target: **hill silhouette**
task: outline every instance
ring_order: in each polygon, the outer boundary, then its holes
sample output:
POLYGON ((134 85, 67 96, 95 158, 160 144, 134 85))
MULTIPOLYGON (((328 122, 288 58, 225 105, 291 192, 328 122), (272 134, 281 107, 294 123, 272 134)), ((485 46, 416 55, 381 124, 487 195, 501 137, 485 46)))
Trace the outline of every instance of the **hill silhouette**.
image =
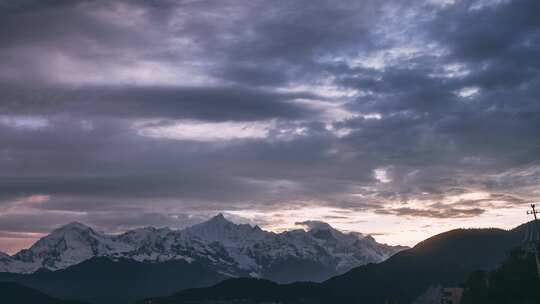
POLYGON ((137 303, 144 304, 157 303, 162 304, 185 303, 203 303, 210 302, 214 300, 225 301, 234 301, 242 303, 300 303, 311 304, 320 303, 320 299, 324 297, 323 291, 318 283, 303 282, 288 284, 278 284, 268 280, 258 279, 239 278, 226 280, 214 286, 207 288, 203 288, 189 289, 171 297, 147 299, 137 303))
POLYGON ((227 278, 207 269, 204 265, 182 261, 171 261, 160 263, 143 263, 124 259, 113 261, 107 258, 94 258, 63 270, 55 271, 42 270, 32 274, 22 274, 0 273, 0 281, 13 281, 60 298, 76 299, 91 303, 106 304, 131 303, 139 299, 173 293, 183 286, 196 287, 213 285, 227 278))
POLYGON ((462 283, 470 272, 481 269, 488 270, 497 267, 514 247, 521 241, 523 228, 519 227, 511 231, 496 229, 458 229, 443 233, 423 241, 412 248, 399 253, 382 263, 378 264, 372 264, 356 268, 341 276, 335 277, 323 283, 326 290, 334 296, 344 297, 349 301, 356 303, 383 303, 389 301, 397 303, 409 303, 432 285, 454 286, 462 283))
POLYGON ((496 268, 502 262, 512 249, 519 244, 522 238, 524 225, 509 231, 498 229, 459 229, 446 232, 430 238, 407 250, 398 253, 382 263, 360 266, 343 275, 332 278, 320 284, 310 283, 301 283, 285 285, 279 285, 264 281, 245 279, 233 279, 209 288, 189 289, 165 298, 152 299, 152 303, 208 303, 204 301, 224 301, 241 300, 247 303, 262 303, 261 295, 271 295, 263 300, 278 300, 271 294, 282 294, 287 303, 409 303, 432 285, 457 285, 462 283, 472 271, 480 270, 490 270, 496 268))
POLYGON ((41 292, 21 285, 13 282, 0 282, 0 302, 7 304, 84 304, 84 303, 76 301, 61 300, 47 295, 41 292))
POLYGON ((540 279, 536 269, 536 262, 533 254, 526 253, 520 248, 516 248, 508 258, 500 267, 493 271, 477 271, 471 274, 464 284, 465 289, 463 301, 463 304, 531 304, 540 303, 540 294, 538 288, 540 285, 540 279))

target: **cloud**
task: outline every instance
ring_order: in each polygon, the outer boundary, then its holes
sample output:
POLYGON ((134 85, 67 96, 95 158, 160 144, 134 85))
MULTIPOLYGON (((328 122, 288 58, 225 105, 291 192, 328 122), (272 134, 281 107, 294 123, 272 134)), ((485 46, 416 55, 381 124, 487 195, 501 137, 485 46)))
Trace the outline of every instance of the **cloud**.
POLYGON ((438 218, 442 219, 455 218, 460 218, 475 217, 483 214, 485 210, 478 208, 465 209, 449 208, 438 209, 434 208, 430 209, 417 209, 405 207, 390 210, 386 209, 381 210, 377 210, 376 213, 383 214, 390 214, 400 216, 423 217, 438 218))
MULTIPOLYGON (((244 87, 219 87, 209 86, 201 87, 147 86, 87 86, 80 88, 75 88, 64 86, 45 86, 38 82, 35 87, 27 88, 7 82, 0 85, 5 93, 5 101, 0 107, 3 112, 18 116, 9 117, 4 115, 2 121, 21 124, 25 122, 30 123, 29 118, 25 118, 22 114, 35 113, 37 115, 63 113, 90 117, 97 116, 108 116, 112 118, 151 118, 170 119, 174 118, 193 119, 212 121, 223 121, 232 120, 249 121, 274 118, 295 119, 318 114, 314 110, 293 101, 302 98, 315 98, 313 94, 304 92, 292 93, 278 92, 274 90, 253 89, 244 87)), ((33 124, 45 124, 35 118, 33 124)))
POLYGON ((304 227, 308 229, 309 230, 318 230, 331 229, 332 227, 327 223, 320 221, 304 221, 302 222, 296 222, 295 225, 304 227))
POLYGON ((6 116, 0 116, 0 124, 4 125, 5 127, 16 128, 28 129, 33 130, 38 130, 46 127, 49 125, 47 120, 43 118, 39 117, 23 116, 10 116, 4 115, 6 116))
MULTIPOLYGON (((352 221, 351 213, 361 214, 366 222, 403 216, 418 219, 482 219, 539 198, 540 113, 539 32, 537 1, 392 1, 308 1, 271 3, 256 0, 240 4, 234 1, 56 1, 29 1, 0 1, 0 92, 0 210, 0 232, 41 233, 67 221, 82 220, 112 231, 144 224, 182 226, 190 214, 197 217, 222 211, 257 212, 259 221, 282 228, 263 214, 300 206, 302 210, 342 210, 330 222, 352 221), (38 195, 49 199, 33 204, 14 204, 38 195), (486 198, 473 197, 486 192, 486 198)), ((297 214, 286 225, 307 220, 309 214, 297 214)))
POLYGON ((206 141, 213 141, 256 138, 263 138, 268 136, 270 125, 262 123, 233 123, 229 122, 211 123, 192 121, 179 121, 170 125, 160 126, 144 126, 139 129, 139 134, 145 136, 161 138, 167 138, 183 140, 206 141))

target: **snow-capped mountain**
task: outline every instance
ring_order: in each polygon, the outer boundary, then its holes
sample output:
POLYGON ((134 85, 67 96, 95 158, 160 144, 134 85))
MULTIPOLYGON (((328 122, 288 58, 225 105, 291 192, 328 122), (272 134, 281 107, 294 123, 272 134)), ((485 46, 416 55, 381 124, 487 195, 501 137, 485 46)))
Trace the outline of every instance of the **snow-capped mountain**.
POLYGON ((52 270, 65 268, 95 256, 103 256, 129 250, 130 248, 126 243, 120 242, 115 242, 111 236, 96 232, 91 228, 79 223, 71 223, 55 230, 50 234, 37 241, 30 249, 21 251, 14 256, 15 260, 20 261, 27 265, 32 269, 46 268, 52 270))
POLYGON ((208 242, 219 242, 228 247, 235 247, 247 245, 262 240, 266 237, 274 234, 262 230, 262 229, 257 226, 253 226, 246 224, 236 224, 226 219, 223 214, 219 214, 206 222, 204 222, 187 228, 183 231, 189 235, 199 238, 208 242))
POLYGON ((371 237, 356 233, 343 233, 322 222, 308 222, 302 223, 308 230, 299 229, 280 233, 267 232, 256 226, 232 223, 221 214, 207 221, 182 230, 149 227, 132 230, 119 235, 110 235, 98 232, 89 227, 79 223, 71 223, 56 230, 41 239, 28 249, 23 250, 12 256, 0 253, 0 272, 31 273, 41 268, 52 270, 63 269, 95 257, 120 258, 152 263, 174 260, 184 260, 188 262, 198 262, 209 266, 217 272, 232 277, 242 276, 263 277, 270 277, 277 280, 287 280, 284 269, 291 270, 289 265, 305 265, 319 269, 324 269, 325 276, 344 272, 359 265, 381 262, 406 247, 385 245, 378 243, 371 237))

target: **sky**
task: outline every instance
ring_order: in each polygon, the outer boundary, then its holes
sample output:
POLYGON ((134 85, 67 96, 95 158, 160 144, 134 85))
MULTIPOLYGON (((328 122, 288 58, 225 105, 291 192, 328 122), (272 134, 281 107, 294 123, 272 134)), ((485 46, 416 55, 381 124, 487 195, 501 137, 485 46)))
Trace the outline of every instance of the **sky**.
POLYGON ((166 0, 70 1, 0 0, 0 250, 11 253, 26 247, 51 230, 74 220, 111 233, 142 226, 186 227, 222 212, 233 221, 253 223, 274 231, 298 228, 297 222, 323 220, 340 229, 371 234, 379 241, 393 244, 412 245, 436 233, 459 227, 492 227, 511 228, 527 221, 527 205, 540 197, 540 0, 467 0, 242 1, 166 0))

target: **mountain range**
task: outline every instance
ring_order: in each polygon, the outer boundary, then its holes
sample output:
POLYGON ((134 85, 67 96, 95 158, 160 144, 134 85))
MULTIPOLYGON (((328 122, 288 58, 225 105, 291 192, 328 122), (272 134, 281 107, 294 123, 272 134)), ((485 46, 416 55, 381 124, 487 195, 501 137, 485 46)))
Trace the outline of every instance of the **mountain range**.
POLYGON ((142 298, 167 295, 188 288, 211 286, 224 280, 237 277, 262 278, 282 283, 298 281, 322 281, 361 265, 380 262, 407 247, 378 244, 372 237, 358 233, 343 233, 322 222, 309 222, 306 230, 300 229, 277 233, 262 230, 257 226, 233 223, 220 214, 207 221, 182 230, 149 227, 132 230, 116 235, 103 234, 81 223, 71 223, 55 230, 38 241, 34 245, 11 256, 4 254, 0 255, 0 281, 13 281, 60 298, 81 300, 92 303, 129 303, 142 298))
POLYGON ((32 273, 42 269, 54 271, 66 268, 96 257, 105 257, 113 260, 124 259, 148 263, 157 263, 180 260, 188 263, 197 262, 207 265, 218 273, 228 277, 245 277, 266 278, 281 282, 287 282, 307 279, 320 281, 364 264, 381 262, 406 247, 385 245, 378 243, 371 237, 356 233, 343 233, 322 222, 311 225, 307 231, 300 229, 277 233, 265 231, 258 227, 245 224, 235 224, 220 214, 207 221, 182 230, 149 227, 132 230, 119 235, 110 235, 98 232, 82 223, 71 223, 55 230, 38 241, 28 249, 23 250, 12 256, 0 253, 0 272, 19 273, 32 273), (299 269, 290 269, 300 265, 299 269))
POLYGON ((499 266, 513 248, 519 247, 528 223, 511 230, 493 229, 456 229, 431 237, 409 249, 378 244, 370 237, 355 233, 343 233, 323 223, 311 223, 307 231, 297 230, 280 233, 267 232, 255 226, 235 224, 219 215, 206 222, 178 231, 165 228, 141 228, 118 235, 101 234, 80 223, 72 223, 54 231, 31 247, 12 256, 0 255, 0 262, 4 270, 12 266, 19 273, 0 273, 0 282, 14 282, 61 299, 72 299, 96 304, 149 303, 321 303, 413 303, 424 292, 434 286, 460 286, 472 272, 479 270, 489 271, 499 266), (398 251, 385 260, 386 250, 398 251), (356 267, 343 265, 352 265, 351 261, 364 264, 356 267), (347 267, 354 268, 334 276, 347 267), (380 261, 369 262, 378 257, 380 261))

